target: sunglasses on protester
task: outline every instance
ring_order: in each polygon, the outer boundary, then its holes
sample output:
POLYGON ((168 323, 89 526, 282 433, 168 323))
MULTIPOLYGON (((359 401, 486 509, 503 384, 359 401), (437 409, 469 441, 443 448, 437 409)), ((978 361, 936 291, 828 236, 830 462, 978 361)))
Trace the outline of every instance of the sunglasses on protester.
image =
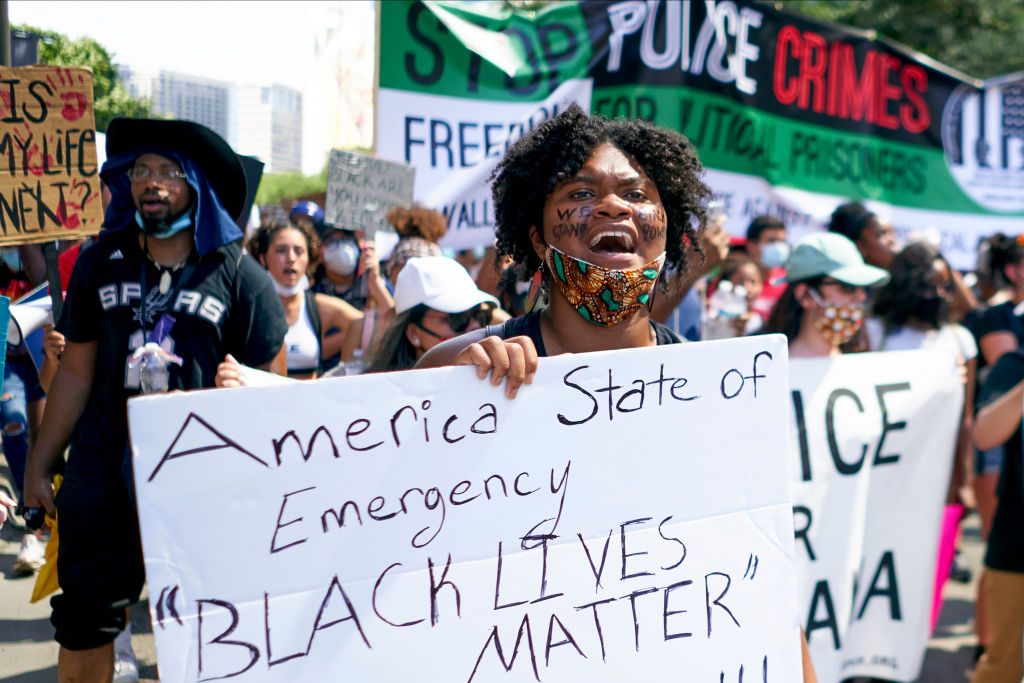
MULTIPOLYGON (((490 324, 493 316, 493 308, 486 305, 481 305, 463 312, 444 314, 442 318, 455 334, 463 334, 474 320, 482 327, 490 324)), ((448 339, 447 335, 440 334, 423 325, 423 317, 422 314, 416 324, 432 335, 443 340, 448 339)))

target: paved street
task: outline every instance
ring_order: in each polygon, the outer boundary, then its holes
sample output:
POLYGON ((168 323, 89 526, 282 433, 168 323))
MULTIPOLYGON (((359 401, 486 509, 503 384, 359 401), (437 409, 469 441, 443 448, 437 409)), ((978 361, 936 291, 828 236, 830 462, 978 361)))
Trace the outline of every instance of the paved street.
MULTIPOLYGON (((18 551, 23 529, 10 521, 0 533, 0 680, 21 683, 49 683, 56 680, 57 645, 52 641, 53 631, 49 621, 49 608, 46 599, 33 605, 28 602, 34 583, 34 577, 23 578, 15 577, 11 568, 18 551)), ((963 683, 971 663, 974 645, 972 630, 974 583, 969 584, 947 583, 946 599, 937 632, 931 641, 920 679, 920 683, 963 683)), ((145 598, 132 610, 133 645, 138 657, 143 681, 157 681, 156 654, 148 614, 148 603, 145 598)), ((982 556, 983 548, 978 532, 977 517, 972 515, 967 525, 962 545, 962 562, 971 568, 976 579, 982 556)), ((8 469, 0 456, 0 489, 10 491, 8 469)))

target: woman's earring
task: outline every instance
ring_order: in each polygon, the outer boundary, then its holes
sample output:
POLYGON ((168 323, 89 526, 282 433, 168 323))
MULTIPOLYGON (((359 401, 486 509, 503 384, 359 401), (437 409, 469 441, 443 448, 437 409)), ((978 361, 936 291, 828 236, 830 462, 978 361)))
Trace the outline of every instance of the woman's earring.
POLYGON ((525 303, 525 313, 530 313, 535 307, 540 297, 542 283, 543 281, 543 269, 544 265, 543 261, 531 278, 530 285, 525 303))

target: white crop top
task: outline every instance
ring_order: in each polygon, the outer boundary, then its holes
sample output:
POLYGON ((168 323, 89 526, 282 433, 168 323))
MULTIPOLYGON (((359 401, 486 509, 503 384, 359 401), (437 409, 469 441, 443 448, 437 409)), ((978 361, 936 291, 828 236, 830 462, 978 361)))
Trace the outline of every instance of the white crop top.
POLYGON ((303 374, 315 372, 318 368, 320 357, 320 341, 317 337, 308 313, 306 302, 304 300, 300 308, 300 315, 294 324, 290 325, 284 339, 286 349, 287 369, 290 374, 303 374))

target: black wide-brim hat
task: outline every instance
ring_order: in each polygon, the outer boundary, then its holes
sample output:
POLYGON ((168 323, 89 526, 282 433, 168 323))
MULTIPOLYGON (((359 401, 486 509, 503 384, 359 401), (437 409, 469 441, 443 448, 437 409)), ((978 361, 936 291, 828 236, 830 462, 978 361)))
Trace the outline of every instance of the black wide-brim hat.
POLYGON ((191 121, 177 120, 114 118, 106 130, 106 145, 107 157, 111 158, 138 150, 166 147, 187 156, 197 164, 216 193, 222 205, 232 217, 236 218, 243 212, 246 202, 246 179, 244 169, 237 155, 226 141, 209 128, 191 121))

